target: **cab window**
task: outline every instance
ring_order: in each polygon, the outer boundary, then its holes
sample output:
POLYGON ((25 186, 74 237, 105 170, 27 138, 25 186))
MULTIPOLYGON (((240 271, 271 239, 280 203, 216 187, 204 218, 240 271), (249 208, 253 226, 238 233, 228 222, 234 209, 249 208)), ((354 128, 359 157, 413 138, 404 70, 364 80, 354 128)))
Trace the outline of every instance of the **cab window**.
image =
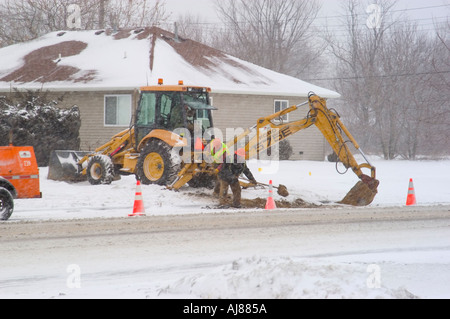
POLYGON ((137 124, 140 125, 144 126, 156 124, 155 123, 156 116, 155 118, 156 110, 156 94, 154 93, 144 93, 141 98, 140 106, 140 110, 138 115, 137 124))

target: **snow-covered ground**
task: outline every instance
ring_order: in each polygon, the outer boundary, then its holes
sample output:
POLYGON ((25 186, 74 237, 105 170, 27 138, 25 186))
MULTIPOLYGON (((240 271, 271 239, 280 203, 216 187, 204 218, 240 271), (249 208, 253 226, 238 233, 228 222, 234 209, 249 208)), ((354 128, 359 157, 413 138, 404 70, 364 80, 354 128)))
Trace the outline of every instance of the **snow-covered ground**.
MULTIPOLYGON (((174 235, 161 238, 159 234, 133 243, 112 244, 96 251, 96 245, 102 247, 101 237, 89 244, 81 238, 74 239, 70 251, 62 248, 56 243, 48 249, 40 248, 38 258, 32 248, 20 242, 8 241, 0 248, 10 259, 0 261, 0 298, 239 298, 288 299, 295 298, 450 298, 450 223, 445 219, 437 221, 406 222, 402 224, 384 222, 302 226, 294 229, 286 228, 249 229, 244 232, 207 231, 189 232, 188 239, 174 235), (76 273, 79 261, 82 282, 81 289, 66 286, 66 278, 76 273)), ((133 177, 126 177, 108 186, 92 186, 87 183, 73 184, 46 180, 47 168, 40 168, 43 199, 16 201, 16 208, 11 220, 0 225, 14 227, 15 223, 78 219, 87 221, 93 218, 122 218, 126 224, 135 199, 136 181, 133 177)), ((389 161, 373 158, 380 182, 379 193, 370 207, 356 210, 401 208, 405 206, 409 182, 412 177, 419 208, 441 206, 450 212, 450 160, 434 161, 389 161)), ((251 162, 250 166, 259 182, 267 183, 272 180, 275 185, 282 184, 288 187, 291 201, 297 198, 321 205, 327 210, 335 211, 334 202, 341 200, 358 180, 350 170, 346 175, 338 174, 332 162, 281 162, 276 170, 266 163, 251 162)), ((216 199, 208 196, 192 196, 213 191, 184 188, 177 193, 158 186, 142 186, 147 216, 171 216, 187 214, 220 214, 233 212, 208 208, 218 203, 216 199)), ((243 191, 243 198, 267 198, 268 190, 263 188, 243 191)), ((312 209, 298 209, 298 214, 310 213, 312 209)), ((275 200, 283 199, 275 192, 275 200)))
MULTIPOLYGON (((125 177, 111 185, 103 186, 92 186, 88 183, 71 184, 46 180, 48 168, 40 168, 42 199, 16 201, 16 209, 10 221, 22 221, 29 220, 118 217, 125 217, 132 212, 136 189, 136 180, 133 176, 125 177)), ((288 188, 290 195, 287 199, 291 201, 300 198, 308 202, 320 204, 333 204, 343 199, 346 194, 359 180, 351 170, 344 175, 338 174, 335 164, 330 162, 292 161, 270 163, 251 161, 249 166, 258 181, 267 184, 273 179, 274 186, 282 184, 288 188)), ((377 177, 380 181, 379 192, 371 206, 405 206, 410 178, 413 179, 418 205, 450 205, 450 160, 432 161, 386 161, 375 158, 370 161, 377 169, 377 177)), ((159 186, 143 186, 144 202, 147 215, 169 215, 203 213, 215 213, 219 211, 207 208, 219 204, 213 197, 190 196, 197 193, 213 194, 209 191, 184 188, 179 192, 173 192, 159 186)), ((243 191, 243 198, 268 198, 268 188, 257 188, 243 191)), ((274 191, 276 201, 284 199, 274 191)), ((342 172, 344 168, 338 165, 338 171, 342 172)))

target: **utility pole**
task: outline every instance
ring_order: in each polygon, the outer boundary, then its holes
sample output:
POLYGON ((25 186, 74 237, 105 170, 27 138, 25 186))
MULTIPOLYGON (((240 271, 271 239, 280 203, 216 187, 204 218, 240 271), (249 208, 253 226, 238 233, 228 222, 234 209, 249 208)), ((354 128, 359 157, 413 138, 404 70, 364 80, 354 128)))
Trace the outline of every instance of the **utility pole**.
POLYGON ((104 29, 105 27, 105 5, 107 0, 100 0, 99 13, 99 25, 100 29, 104 29))

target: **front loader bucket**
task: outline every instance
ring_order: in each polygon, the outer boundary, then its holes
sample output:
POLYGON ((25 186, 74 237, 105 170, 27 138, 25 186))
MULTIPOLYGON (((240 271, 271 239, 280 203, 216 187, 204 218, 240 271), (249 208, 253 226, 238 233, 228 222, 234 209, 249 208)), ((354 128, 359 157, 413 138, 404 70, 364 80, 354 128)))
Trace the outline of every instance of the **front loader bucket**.
POLYGON ((365 206, 370 205, 373 201, 375 197, 378 192, 377 189, 379 185, 379 181, 368 176, 364 175, 360 181, 352 188, 343 200, 339 203, 341 204, 355 206, 365 206))
POLYGON ((69 182, 81 182, 87 180, 86 176, 82 176, 78 163, 85 155, 89 154, 89 152, 69 151, 53 151, 50 158, 49 167, 48 178, 49 180, 69 182))

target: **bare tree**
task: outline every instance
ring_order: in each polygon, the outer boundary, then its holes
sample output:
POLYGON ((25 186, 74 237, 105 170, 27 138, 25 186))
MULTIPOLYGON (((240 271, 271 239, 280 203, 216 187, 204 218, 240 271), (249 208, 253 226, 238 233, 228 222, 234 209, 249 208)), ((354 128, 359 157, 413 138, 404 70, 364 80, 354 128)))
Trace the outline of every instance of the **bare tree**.
POLYGON ((79 5, 82 24, 81 29, 87 30, 106 27, 115 28, 121 28, 140 27, 157 25, 168 18, 165 9, 165 2, 161 0, 152 1, 148 0, 68 0, 4 0, 0 5, 0 42, 2 46, 8 45, 33 39, 49 32, 68 29, 67 22, 69 14, 68 9, 71 4, 79 5))
POLYGON ((427 120, 434 128, 434 133, 424 137, 422 144, 426 146, 427 151, 436 155, 448 155, 450 152, 450 66, 450 21, 448 18, 447 21, 436 25, 436 37, 433 43, 432 67, 433 73, 428 84, 433 94, 427 102, 433 106, 434 111, 427 120))
POLYGON ((158 25, 167 20, 169 16, 165 9, 165 2, 162 0, 132 0, 134 1, 126 0, 116 0, 112 1, 107 1, 107 19, 109 26, 114 28, 137 27, 153 26, 158 25))
POLYGON ((436 41, 428 34, 420 32, 415 24, 402 17, 395 17, 392 11, 393 2, 384 0, 377 1, 380 15, 377 25, 366 25, 367 14, 365 10, 370 3, 353 0, 346 2, 346 15, 347 37, 338 41, 337 37, 329 36, 330 50, 335 58, 337 74, 336 88, 343 96, 343 112, 352 119, 351 126, 358 136, 362 136, 362 144, 371 151, 383 154, 386 159, 392 159, 398 156, 410 159, 430 151, 427 145, 436 134, 436 119, 442 112, 438 106, 428 103, 440 94, 432 85, 433 79, 439 73, 433 66, 433 59, 442 61, 442 55, 436 53, 436 41))
POLYGON ((178 17, 176 24, 177 24, 178 32, 180 36, 199 42, 206 44, 211 44, 211 32, 208 32, 208 24, 198 15, 193 15, 189 13, 178 17))
POLYGON ((321 48, 316 46, 318 42, 311 41, 313 30, 311 26, 319 11, 320 7, 317 1, 311 0, 251 0, 216 0, 216 6, 218 14, 225 26, 221 34, 223 50, 238 57, 278 72, 299 76, 305 71, 305 66, 309 65, 322 54, 321 48))
POLYGON ((98 5, 98 1, 92 0, 72 0, 68 1, 52 0, 38 0, 34 1, 14 0, 6 0, 0 4, 0 20, 2 23, 0 27, 0 38, 3 46, 36 38, 43 34, 53 31, 67 29, 66 25, 68 14, 68 4, 77 4, 81 9, 81 15, 84 29, 93 29, 96 25, 96 16, 98 5))
POLYGON ((383 54, 383 70, 391 75, 386 78, 385 91, 389 94, 384 98, 395 111, 389 121, 393 123, 393 129, 390 133, 391 139, 395 141, 392 146, 393 150, 392 155, 399 155, 407 159, 415 159, 418 154, 424 152, 423 136, 434 133, 435 125, 428 119, 437 115, 435 106, 430 106, 429 102, 437 92, 430 87, 430 82, 433 76, 432 62, 435 41, 427 34, 419 32, 416 24, 406 22, 393 27, 386 40, 386 45, 383 54))

